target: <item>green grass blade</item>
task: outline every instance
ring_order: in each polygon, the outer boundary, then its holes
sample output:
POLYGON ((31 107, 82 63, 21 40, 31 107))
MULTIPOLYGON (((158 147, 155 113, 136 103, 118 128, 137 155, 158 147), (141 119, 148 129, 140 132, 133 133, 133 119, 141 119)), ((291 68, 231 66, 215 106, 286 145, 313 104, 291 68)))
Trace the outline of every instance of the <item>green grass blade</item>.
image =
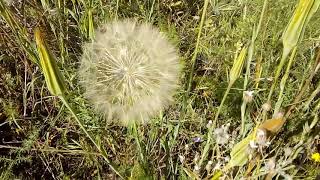
MULTIPOLYGON (((247 90, 247 86, 249 81, 249 78, 251 74, 250 70, 251 68, 251 64, 253 57, 255 49, 255 42, 259 32, 261 28, 262 21, 263 21, 266 10, 268 0, 264 0, 264 2, 258 25, 256 29, 253 30, 252 36, 249 48, 248 49, 248 55, 247 60, 246 73, 244 79, 244 91, 247 90)), ((242 105, 241 106, 241 130, 240 135, 241 133, 243 137, 245 132, 245 128, 246 116, 245 118, 247 102, 243 101, 242 105)))
POLYGON ((294 49, 289 60, 285 73, 281 80, 280 85, 280 91, 278 97, 278 99, 275 105, 275 108, 273 116, 275 116, 280 110, 283 100, 284 91, 287 79, 288 79, 290 72, 291 66, 295 57, 297 49, 298 48, 294 48, 294 49))
POLYGON ((186 93, 184 97, 184 106, 186 106, 186 100, 189 95, 190 91, 191 91, 191 87, 193 79, 195 66, 199 48, 200 40, 201 35, 204 22, 207 9, 209 1, 210 0, 205 0, 204 3, 201 19, 198 32, 196 44, 195 51, 194 49, 193 55, 191 61, 191 68, 187 85, 187 88, 186 93))
POLYGON ((230 80, 227 89, 224 94, 223 98, 220 104, 213 123, 209 128, 207 136, 207 139, 206 144, 202 153, 202 154, 201 158, 199 162, 199 166, 201 167, 201 165, 207 156, 208 153, 211 145, 213 131, 216 126, 219 115, 226 99, 232 86, 239 76, 242 71, 243 66, 245 59, 245 58, 247 51, 247 47, 243 47, 239 55, 235 57, 234 63, 232 68, 230 72, 230 80))
POLYGON ((37 64, 38 64, 38 58, 35 52, 35 50, 29 39, 26 31, 24 27, 22 27, 18 20, 16 20, 11 11, 6 6, 2 0, 0 0, 0 15, 5 21, 9 26, 15 36, 17 41, 23 48, 25 50, 31 61, 37 64))

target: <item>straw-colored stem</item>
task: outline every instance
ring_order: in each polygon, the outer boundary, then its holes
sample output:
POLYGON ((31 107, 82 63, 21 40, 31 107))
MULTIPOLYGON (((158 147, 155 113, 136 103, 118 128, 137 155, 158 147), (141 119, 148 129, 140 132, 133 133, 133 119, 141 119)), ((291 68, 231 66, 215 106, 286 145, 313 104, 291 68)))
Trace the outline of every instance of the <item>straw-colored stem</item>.
MULTIPOLYGON (((295 108, 299 101, 301 101, 303 95, 304 95, 308 88, 313 78, 317 73, 319 69, 318 67, 317 69, 318 65, 316 60, 315 67, 314 67, 312 72, 308 79, 304 82, 302 87, 300 91, 294 100, 292 104, 287 111, 285 115, 285 120, 289 118, 292 113, 293 109, 295 108)), ((320 56, 320 52, 318 56, 319 58, 320 56)))
POLYGON ((320 99, 315 107, 315 112, 319 110, 320 108, 320 99))
MULTIPOLYGON (((81 150, 67 150, 63 149, 49 148, 30 148, 32 149, 28 149, 28 151, 38 151, 51 153, 55 153, 70 154, 74 155, 85 154, 89 155, 102 156, 101 153, 97 153, 89 152, 81 150)), ((13 146, 0 145, 0 148, 5 149, 10 149, 19 150, 23 148, 19 147, 13 146)))
POLYGON ((306 103, 304 109, 307 109, 310 105, 313 100, 316 96, 316 95, 320 93, 320 82, 319 82, 316 88, 311 94, 306 103))

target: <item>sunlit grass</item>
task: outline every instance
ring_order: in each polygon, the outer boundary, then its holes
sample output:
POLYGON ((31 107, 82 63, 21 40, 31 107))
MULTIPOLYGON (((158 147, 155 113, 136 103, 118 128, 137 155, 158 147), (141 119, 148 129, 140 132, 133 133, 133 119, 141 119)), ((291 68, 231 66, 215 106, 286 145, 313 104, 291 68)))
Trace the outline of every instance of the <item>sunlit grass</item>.
POLYGON ((317 145, 318 120, 320 106, 319 59, 319 14, 317 10, 320 0, 278 1, 274 0, 258 1, 174 1, 170 2, 152 1, 112 1, 107 3, 99 0, 87 1, 42 0, 38 2, 29 0, 22 6, 19 2, 7 3, 0 0, 0 74, 0 133, 4 138, 1 144, 0 173, 2 178, 8 179, 26 176, 60 179, 108 179, 121 176, 133 179, 216 179, 223 176, 228 179, 253 178, 315 178, 318 172, 314 170, 319 165, 311 158, 318 152, 317 145), (159 28, 168 39, 179 48, 180 62, 184 68, 180 80, 180 88, 176 91, 174 104, 166 110, 157 113, 148 125, 135 125, 125 127, 106 123, 103 117, 96 113, 83 95, 84 91, 80 86, 77 71, 82 53, 82 45, 95 37, 94 30, 104 23, 123 18, 132 18, 138 21, 150 23, 159 28), (36 34, 37 43, 32 32, 40 26, 44 34, 42 38, 36 34), (41 49, 43 42, 47 42, 46 47, 41 49))

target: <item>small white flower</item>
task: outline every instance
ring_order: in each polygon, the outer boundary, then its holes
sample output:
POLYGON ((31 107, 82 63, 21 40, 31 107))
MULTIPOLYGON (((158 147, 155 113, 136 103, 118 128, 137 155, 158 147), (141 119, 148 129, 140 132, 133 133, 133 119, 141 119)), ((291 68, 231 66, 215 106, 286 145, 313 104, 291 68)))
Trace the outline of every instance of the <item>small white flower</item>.
POLYGON ((195 165, 194 168, 195 171, 199 171, 200 169, 201 168, 197 165, 195 165))
POLYGON ((219 162, 214 166, 213 170, 220 170, 221 168, 221 163, 219 162))
POLYGON ((211 127, 213 122, 211 121, 213 120, 209 120, 208 125, 207 123, 206 127, 209 128, 211 127))
POLYGON ((276 163, 274 158, 270 158, 265 165, 266 169, 269 171, 274 171, 276 166, 276 163))
POLYGON ((194 158, 194 161, 196 164, 199 160, 199 153, 196 153, 196 154, 194 158))
POLYGON ((195 20, 199 20, 201 18, 198 16, 193 16, 194 21, 195 20))
POLYGON ((288 147, 285 147, 284 149, 284 153, 285 157, 289 157, 290 156, 292 152, 292 148, 288 147))
POLYGON ((250 140, 249 143, 250 147, 253 149, 259 148, 258 147, 258 146, 254 140, 250 140))
POLYGON ((218 128, 217 127, 214 131, 214 135, 216 136, 216 140, 217 144, 223 145, 228 143, 228 141, 230 137, 230 135, 228 133, 229 128, 230 124, 229 122, 227 125, 223 125, 222 127, 218 128))
POLYGON ((224 157, 225 162, 229 162, 230 161, 230 157, 229 156, 225 156, 227 157, 224 157))
POLYGON ((210 172, 211 171, 213 162, 212 161, 208 161, 208 162, 205 168, 206 170, 206 171, 210 172))
POLYGON ((178 155, 180 162, 183 163, 185 159, 185 157, 181 155, 178 155))
POLYGON ((284 112, 279 112, 276 114, 275 115, 273 118, 279 119, 283 118, 284 114, 284 112))
POLYGON ((187 143, 185 146, 185 150, 188 151, 189 149, 189 145, 187 143))
POLYGON ((253 100, 253 95, 254 91, 244 91, 243 94, 243 98, 244 102, 249 103, 251 103, 253 100))
POLYGON ((267 138, 266 131, 262 129, 258 129, 257 132, 256 136, 256 140, 257 144, 261 145, 265 145, 267 141, 267 138))
POLYGON ((271 109, 272 108, 270 103, 265 103, 262 105, 262 109, 265 111, 270 111, 271 109))
POLYGON ((191 139, 196 143, 202 142, 202 141, 201 137, 196 137, 191 139))

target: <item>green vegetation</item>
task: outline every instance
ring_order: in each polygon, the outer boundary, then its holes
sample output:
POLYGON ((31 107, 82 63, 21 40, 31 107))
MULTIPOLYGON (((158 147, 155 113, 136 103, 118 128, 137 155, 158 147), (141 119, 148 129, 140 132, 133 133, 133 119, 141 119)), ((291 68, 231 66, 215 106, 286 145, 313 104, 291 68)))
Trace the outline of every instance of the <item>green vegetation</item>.
POLYGON ((319 113, 320 109, 320 30, 319 0, 213 0, 173 1, 139 0, 122 1, 82 0, 34 0, 18 1, 0 0, 0 179, 142 179, 278 179, 315 179, 320 176, 320 135, 319 113), (165 110, 160 112, 147 124, 132 124, 126 127, 113 123, 107 123, 103 116, 95 112, 92 106, 84 96, 84 89, 80 86, 78 73, 83 45, 95 37, 95 29, 107 22, 126 18, 131 18, 141 22, 149 23, 158 28, 177 48, 183 68, 180 80, 180 86, 175 95, 173 103, 165 110))

